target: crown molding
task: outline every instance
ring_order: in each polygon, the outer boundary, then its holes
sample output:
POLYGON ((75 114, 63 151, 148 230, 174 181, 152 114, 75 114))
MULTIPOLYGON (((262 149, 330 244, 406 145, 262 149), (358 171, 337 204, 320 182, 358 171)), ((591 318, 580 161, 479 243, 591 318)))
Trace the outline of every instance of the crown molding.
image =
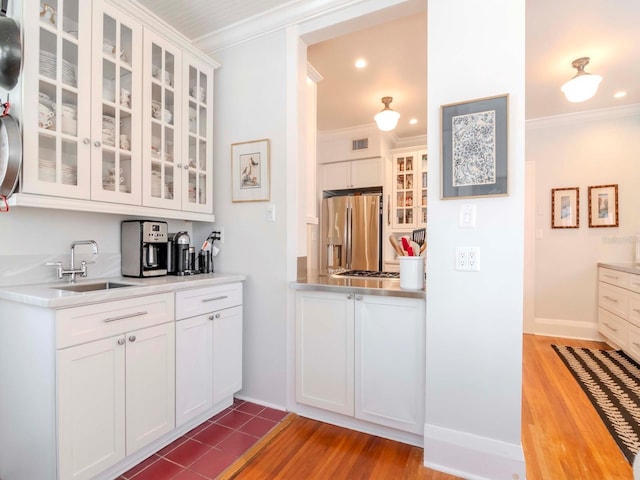
POLYGON ((291 26, 299 25, 329 16, 336 15, 334 20, 344 21, 349 18, 376 11, 400 4, 413 5, 417 0, 307 0, 303 1, 294 0, 257 15, 194 39, 193 44, 208 55, 212 55, 219 51, 291 26))
POLYGON ((595 110, 538 118, 525 121, 525 125, 526 129, 538 129, 579 123, 595 121, 606 119, 613 119, 640 116, 640 104, 632 104, 630 105, 595 110))

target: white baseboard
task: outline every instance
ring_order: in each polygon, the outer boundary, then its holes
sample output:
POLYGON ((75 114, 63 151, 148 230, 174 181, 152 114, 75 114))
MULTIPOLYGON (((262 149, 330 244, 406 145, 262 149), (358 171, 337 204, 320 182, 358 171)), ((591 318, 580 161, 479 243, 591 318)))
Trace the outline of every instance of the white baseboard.
POLYGON ((534 331, 526 333, 531 333, 539 335, 578 339, 584 340, 603 341, 603 337, 599 334, 597 323, 582 321, 559 319, 535 318, 533 327, 534 331))
POLYGON ((288 411, 287 408, 281 405, 263 401, 263 400, 256 399, 252 397, 240 394, 235 394, 234 397, 240 400, 256 404, 264 407, 268 407, 274 409, 282 411, 288 411))
POLYGON ((425 423, 424 436, 424 465, 429 468, 471 480, 518 479, 524 480, 526 476, 526 471, 523 448, 521 444, 512 444, 489 438, 449 429, 425 423))

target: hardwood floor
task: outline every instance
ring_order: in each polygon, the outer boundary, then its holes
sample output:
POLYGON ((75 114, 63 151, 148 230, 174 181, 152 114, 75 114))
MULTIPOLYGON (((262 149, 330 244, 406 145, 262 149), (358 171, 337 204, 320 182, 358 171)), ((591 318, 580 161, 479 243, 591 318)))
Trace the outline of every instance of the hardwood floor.
MULTIPOLYGON (((523 335, 523 384, 522 441, 526 459, 528 480, 632 480, 632 470, 587 398, 550 345, 557 344, 595 348, 607 348, 605 344, 551 337, 523 335)), ((323 480, 362 479, 455 480, 456 477, 425 468, 422 464, 422 449, 292 415, 281 428, 223 474, 220 478, 244 480, 261 479, 310 479, 323 480)))

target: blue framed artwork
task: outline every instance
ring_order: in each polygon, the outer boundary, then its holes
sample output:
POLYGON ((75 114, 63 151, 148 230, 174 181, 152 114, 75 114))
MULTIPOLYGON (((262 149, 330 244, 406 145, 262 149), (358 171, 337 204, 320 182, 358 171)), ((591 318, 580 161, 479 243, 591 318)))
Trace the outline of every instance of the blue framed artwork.
POLYGON ((482 196, 499 196, 508 194, 508 94, 441 106, 442 157, 441 174, 442 180, 441 199, 463 198, 482 196))

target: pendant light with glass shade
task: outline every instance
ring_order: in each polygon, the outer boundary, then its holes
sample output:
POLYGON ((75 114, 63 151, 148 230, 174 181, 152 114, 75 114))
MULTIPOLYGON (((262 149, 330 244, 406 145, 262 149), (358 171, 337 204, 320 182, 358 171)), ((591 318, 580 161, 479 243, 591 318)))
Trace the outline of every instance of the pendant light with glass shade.
POLYGON ((384 109, 374 116, 376 122, 378 127, 381 131, 390 131, 394 129, 397 125, 400 114, 395 111, 390 109, 389 105, 393 99, 392 97, 383 97, 381 100, 385 107, 384 109))
POLYGON ((584 71, 585 66, 589 63, 590 57, 582 57, 572 61, 572 66, 578 70, 577 74, 570 80, 563 85, 561 89, 569 102, 581 102, 589 99, 594 96, 602 79, 601 76, 588 73, 584 71))

